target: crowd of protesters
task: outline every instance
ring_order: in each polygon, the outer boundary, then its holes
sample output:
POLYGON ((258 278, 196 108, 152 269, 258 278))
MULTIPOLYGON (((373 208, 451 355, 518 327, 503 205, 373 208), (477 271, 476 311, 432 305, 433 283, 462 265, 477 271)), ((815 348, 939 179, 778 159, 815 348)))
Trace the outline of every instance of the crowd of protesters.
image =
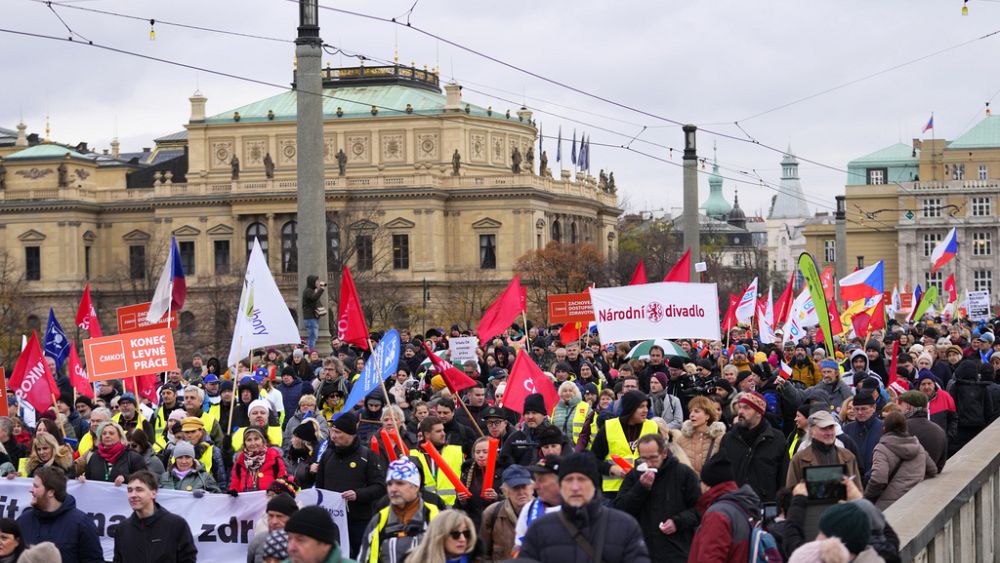
MULTIPOLYGON (((193 503, 208 495, 267 491, 268 502, 247 553, 247 562, 493 562, 515 558, 548 562, 747 561, 753 547, 790 561, 898 561, 898 539, 881 512, 920 482, 945 470, 946 461, 1000 413, 999 355, 990 325, 929 319, 914 325, 898 325, 866 339, 835 339, 835 358, 810 334, 797 341, 763 345, 744 329, 735 328, 721 341, 676 341, 676 350, 653 345, 643 354, 629 354, 635 343, 602 344, 597 334, 562 343, 558 332, 517 325, 478 348, 478 359, 457 366, 477 384, 454 394, 423 350, 447 351, 449 338, 472 334, 458 326, 414 335, 403 329, 399 370, 356 406, 343 404, 368 359, 367 353, 333 338, 328 357, 300 346, 290 350, 269 349, 231 369, 195 353, 187 369, 163 373, 157 404, 138 399, 117 381, 100 381, 94 400, 64 389, 54 410, 39 413, 33 428, 17 416, 0 417, 0 476, 32 478, 32 506, 15 519, 0 519, 0 561, 82 561, 104 560, 95 528, 66 489, 70 479, 110 482, 120 486, 134 513, 115 532, 114 561, 196 561, 198 552, 187 523, 155 502, 158 489, 190 492, 193 503), (551 380, 558 403, 548 406, 542 393, 531 394, 515 409, 503 402, 516 355, 525 353, 551 380), (807 526, 810 501, 804 475, 810 467, 843 465, 846 502, 833 503, 807 526), (346 501, 349 548, 339 549, 340 531, 325 509, 297 504, 296 493, 309 486, 336 492, 346 501), (494 462, 491 437, 499 444, 494 462)), ((61 390, 66 376, 55 374, 61 390)))

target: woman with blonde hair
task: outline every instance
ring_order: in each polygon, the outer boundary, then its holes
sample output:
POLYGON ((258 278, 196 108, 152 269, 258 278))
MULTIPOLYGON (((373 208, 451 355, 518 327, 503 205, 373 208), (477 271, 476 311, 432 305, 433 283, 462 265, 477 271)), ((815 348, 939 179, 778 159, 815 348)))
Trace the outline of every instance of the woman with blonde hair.
POLYGON ((573 381, 565 381, 558 387, 559 400, 552 412, 551 424, 557 428, 575 444, 583 424, 589 411, 589 405, 580 409, 586 412, 578 418, 577 411, 582 402, 582 397, 579 387, 573 381))
POLYGON ((75 474, 72 451, 69 447, 58 443, 56 437, 49 433, 39 433, 33 441, 30 454, 23 462, 23 477, 33 478, 38 468, 45 466, 55 466, 63 470, 68 478, 73 478, 75 474))
POLYGON ((840 408, 838 415, 842 426, 854 420, 853 409, 853 397, 845 399, 840 408))
POLYGON ((480 559, 479 554, 480 550, 477 539, 477 534, 471 518, 461 511, 452 509, 440 512, 430 523, 426 531, 424 538, 419 545, 407 554, 405 561, 409 563, 474 563, 480 559))
MULTIPOLYGON (((684 421, 680 430, 670 430, 670 436, 674 444, 686 454, 689 466, 699 475, 705 462, 717 452, 719 444, 726 431, 725 425, 718 420, 720 416, 717 404, 712 400, 704 396, 696 396, 688 403, 689 413, 688 420, 684 421)), ((678 457, 683 463, 683 458, 678 457)))

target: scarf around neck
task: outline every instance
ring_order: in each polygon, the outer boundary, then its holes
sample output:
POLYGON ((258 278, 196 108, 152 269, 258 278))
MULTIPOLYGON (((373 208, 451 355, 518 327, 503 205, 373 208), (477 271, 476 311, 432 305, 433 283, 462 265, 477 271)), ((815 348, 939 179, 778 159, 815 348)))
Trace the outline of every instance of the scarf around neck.
POLYGON ((119 442, 111 446, 106 446, 103 444, 98 444, 98 453, 102 459, 103 459, 108 463, 113 463, 122 455, 126 448, 125 444, 119 442))
POLYGON ((266 457, 267 449, 254 453, 244 450, 244 462, 248 470, 252 474, 256 474, 262 467, 266 457))

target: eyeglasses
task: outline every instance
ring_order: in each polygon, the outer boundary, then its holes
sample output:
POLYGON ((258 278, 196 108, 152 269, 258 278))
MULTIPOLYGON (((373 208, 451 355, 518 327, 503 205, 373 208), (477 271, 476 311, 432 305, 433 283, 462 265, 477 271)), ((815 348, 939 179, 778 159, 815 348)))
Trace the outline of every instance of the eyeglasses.
POLYGON ((497 426, 501 425, 505 421, 497 419, 491 419, 486 421, 487 426, 497 426))
POLYGON ((467 541, 471 541, 472 533, 470 530, 466 529, 467 530, 455 531, 451 531, 449 534, 452 539, 457 540, 461 537, 465 536, 464 537, 467 541))

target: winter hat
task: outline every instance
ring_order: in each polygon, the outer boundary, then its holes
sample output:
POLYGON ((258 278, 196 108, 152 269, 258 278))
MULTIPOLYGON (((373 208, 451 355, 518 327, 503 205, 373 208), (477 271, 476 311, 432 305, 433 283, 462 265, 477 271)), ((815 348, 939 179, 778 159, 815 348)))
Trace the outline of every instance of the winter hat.
POLYGON ((993 334, 989 332, 985 332, 981 335, 980 336, 980 340, 991 344, 994 342, 995 338, 993 334))
POLYGON ((620 400, 621 410, 621 416, 628 419, 643 403, 648 401, 647 396, 640 391, 636 390, 632 390, 624 394, 620 400))
POLYGON ((808 403, 803 403, 796 409, 797 413, 802 415, 803 417, 808 419, 811 413, 811 407, 808 403))
POLYGON ((554 372, 564 371, 569 373, 573 372, 571 365, 567 362, 558 362, 555 367, 554 372))
POLYGON ((270 445, 270 441, 268 438, 267 433, 265 429, 259 426, 253 426, 253 425, 245 428, 243 437, 246 442, 247 435, 252 432, 259 434, 263 440, 266 445, 270 445))
POLYGON ((579 452, 563 457, 558 467, 558 474, 560 482, 567 476, 574 473, 578 473, 582 474, 590 479, 599 491, 601 487, 601 478, 598 469, 595 456, 588 452, 579 452))
POLYGON ((204 429, 204 422, 200 418, 196 417, 187 416, 181 421, 182 427, 182 431, 196 431, 194 430, 204 429))
POLYGON ((735 475, 731 463, 726 457, 717 455, 709 459, 703 466, 700 476, 702 482, 709 487, 713 487, 721 483, 729 481, 735 481, 735 475))
POLYGON ((271 498, 268 502, 266 508, 266 512, 277 512, 285 515, 290 516, 300 509, 293 498, 289 495, 285 493, 280 493, 271 498))
POLYGON ((657 380, 663 388, 667 387, 669 381, 668 377, 665 373, 661 372, 655 372, 652 376, 652 378, 657 380))
POLYGON ((544 397, 539 393, 534 393, 529 395, 525 399, 523 409, 523 413, 534 412, 536 413, 547 414, 547 410, 545 406, 544 397))
POLYGON ((926 379, 930 379, 940 388, 942 385, 940 379, 935 375, 928 369, 921 369, 918 373, 916 380, 916 383, 919 388, 919 383, 926 379))
POLYGON ((839 371, 839 364, 835 360, 831 360, 827 359, 828 360, 823 360, 820 364, 820 369, 831 369, 839 371))
POLYGON ((862 388, 855 396, 853 402, 853 406, 864 406, 868 405, 873 406, 877 403, 873 395, 870 391, 866 391, 862 388))
POLYGON ((130 392, 127 392, 120 396, 119 403, 120 404, 127 401, 132 403, 133 405, 137 404, 136 398, 134 394, 130 392))
POLYGON ((582 395, 591 394, 598 395, 598 390, 597 386, 593 383, 588 383, 582 387, 582 395))
POLYGON ((955 380, 972 381, 978 381, 978 372, 976 367, 976 363, 970 360, 962 360, 957 366, 953 375, 955 380))
POLYGON ((17 560, 18 562, 31 563, 42 563, 61 560, 58 548, 51 542, 43 542, 32 546, 23 551, 17 560))
POLYGON ((552 425, 543 425, 535 435, 540 447, 551 445, 563 444, 563 433, 556 427, 552 425))
POLYGON ((925 360, 933 364, 933 358, 929 352, 925 351, 922 351, 918 356, 916 361, 919 362, 922 360, 925 360))
POLYGON ((93 401, 88 397, 84 395, 78 395, 75 402, 76 405, 83 404, 87 406, 88 408, 93 409, 94 405, 93 401))
POLYGON ((275 479, 267 488, 266 491, 275 495, 279 495, 283 494, 294 498, 300 490, 300 487, 294 482, 294 478, 290 476, 286 476, 288 477, 275 479))
POLYGON ((865 550, 870 540, 871 530, 870 520, 863 510, 853 503, 840 503, 827 508, 820 516, 818 523, 819 528, 825 536, 840 538, 843 543, 852 554, 859 554, 865 550))
POLYGON ((788 563, 848 563, 851 559, 851 554, 838 537, 832 537, 820 540, 817 540, 803 544, 794 551, 788 560, 788 563))
POLYGON ((258 407, 263 407, 270 415, 270 404, 266 400, 262 399, 256 399, 251 402, 248 407, 247 412, 248 414, 253 410, 258 407))
POLYGON ((358 421, 356 415, 349 411, 344 411, 340 416, 333 420, 332 425, 335 428, 346 434, 353 435, 357 434, 358 421))
POLYGON ((304 354, 303 350, 300 348, 296 348, 293 352, 292 354, 293 358, 301 358, 305 355, 304 354))
POLYGON ((421 486, 420 479, 420 475, 417 467, 411 459, 407 458, 400 458, 390 463, 387 469, 386 478, 386 482, 397 481, 404 481, 410 483, 419 488, 421 486))
POLYGON ((297 511, 290 517, 285 526, 285 532, 301 534, 314 539, 322 543, 338 546, 340 534, 338 527, 333 521, 327 509, 314 505, 305 507, 297 511))
POLYGON ((308 420, 305 420, 293 429, 292 435, 306 442, 315 443, 318 441, 316 424, 308 420))
POLYGON ((756 392, 748 392, 743 394, 737 403, 740 404, 745 404, 763 416, 765 415, 767 407, 767 401, 762 395, 756 392))
POLYGON ((915 357, 919 355, 924 352, 924 346, 918 343, 911 346, 908 351, 910 355, 915 357))
POLYGON ((747 353, 747 349, 745 346, 741 345, 736 345, 733 351, 733 354, 741 354, 746 355, 747 353))
POLYGON ((192 458, 196 458, 194 446, 188 442, 184 441, 179 441, 175 446, 173 450, 173 455, 174 459, 184 456, 187 456, 192 458))
POLYGON ((684 369, 684 363, 683 359, 677 356, 670 356, 668 360, 668 364, 667 364, 669 368, 680 369, 684 369))
POLYGON ((916 408, 924 408, 928 407, 929 399, 923 392, 912 390, 902 393, 899 397, 899 401, 910 405, 916 408))
POLYGON ((287 545, 288 547, 288 537, 285 529, 280 529, 269 533, 264 543, 263 556, 265 559, 272 558, 282 560, 288 559, 287 545))
POLYGON ((735 384, 737 386, 749 377, 755 374, 750 370, 742 370, 738 372, 735 384))
POLYGON ((226 381, 222 381, 220 388, 220 392, 231 391, 233 390, 233 381, 229 380, 224 380, 226 381))
POLYGON ((909 384, 903 379, 896 378, 896 380, 889 384, 888 389, 889 389, 895 392, 897 396, 903 394, 909 390, 909 384))

